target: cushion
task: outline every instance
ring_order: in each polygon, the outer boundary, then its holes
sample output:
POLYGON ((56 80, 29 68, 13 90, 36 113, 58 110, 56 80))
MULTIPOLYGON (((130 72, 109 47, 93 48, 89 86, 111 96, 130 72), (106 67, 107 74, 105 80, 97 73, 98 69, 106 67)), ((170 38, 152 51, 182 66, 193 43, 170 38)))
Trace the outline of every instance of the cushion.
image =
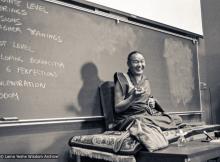
POLYGON ((69 140, 69 145, 71 146, 84 148, 89 149, 104 151, 122 155, 133 155, 137 153, 142 147, 142 146, 137 140, 130 136, 128 132, 124 131, 107 131, 101 134, 90 135, 74 136, 69 140))
MULTIPOLYGON (((99 159, 112 162, 136 162, 135 156, 133 155, 120 155, 108 152, 100 151, 96 150, 92 150, 79 147, 71 147, 70 152, 69 151, 71 158, 75 157, 75 155, 82 157, 88 157, 94 159, 99 159)), ((92 161, 94 161, 93 159, 92 161)))

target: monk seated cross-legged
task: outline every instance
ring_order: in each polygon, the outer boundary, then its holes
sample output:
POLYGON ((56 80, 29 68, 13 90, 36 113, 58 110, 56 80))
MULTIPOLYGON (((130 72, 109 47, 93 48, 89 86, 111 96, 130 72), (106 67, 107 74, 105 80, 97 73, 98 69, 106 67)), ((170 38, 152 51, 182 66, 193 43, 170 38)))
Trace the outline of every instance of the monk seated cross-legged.
POLYGON ((115 86, 114 90, 115 106, 115 125, 117 130, 129 130, 130 134, 134 136, 142 143, 148 145, 149 141, 149 137, 153 137, 151 141, 153 145, 153 150, 165 147, 169 144, 162 133, 162 130, 166 130, 178 128, 178 126, 182 123, 182 119, 177 115, 169 115, 165 113, 158 103, 151 94, 151 90, 149 81, 144 75, 144 69, 146 64, 144 56, 138 51, 134 51, 129 54, 127 59, 128 71, 127 73, 123 73, 119 72, 115 73, 114 78, 115 86), (145 140, 148 139, 148 141, 145 140))

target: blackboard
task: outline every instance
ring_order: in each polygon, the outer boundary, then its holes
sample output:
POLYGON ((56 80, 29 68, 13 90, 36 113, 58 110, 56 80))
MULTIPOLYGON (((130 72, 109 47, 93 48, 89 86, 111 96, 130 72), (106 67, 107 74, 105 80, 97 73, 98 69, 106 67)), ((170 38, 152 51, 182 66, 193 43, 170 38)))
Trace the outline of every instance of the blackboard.
POLYGON ((104 81, 113 80, 113 75, 116 71, 127 72, 126 60, 127 55, 130 51, 137 50, 142 52, 147 60, 146 75, 149 78, 153 95, 157 98, 166 111, 176 112, 193 111, 200 111, 200 106, 198 69, 196 51, 196 45, 190 40, 124 22, 118 22, 112 19, 76 9, 69 6, 62 5, 46 1, 24 0, 18 1, 0 1, 0 112, 0 116, 5 117, 17 116, 20 119, 34 119, 57 118, 91 116, 102 115, 99 98, 98 89, 99 84, 104 81))

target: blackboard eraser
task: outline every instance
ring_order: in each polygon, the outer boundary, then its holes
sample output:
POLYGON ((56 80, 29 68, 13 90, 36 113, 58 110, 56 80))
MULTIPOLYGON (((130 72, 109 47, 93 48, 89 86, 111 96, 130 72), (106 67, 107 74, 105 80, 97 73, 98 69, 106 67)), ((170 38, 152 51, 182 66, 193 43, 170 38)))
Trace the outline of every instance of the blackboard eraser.
POLYGON ((18 117, 2 117, 1 116, 0 121, 14 121, 19 120, 18 117))

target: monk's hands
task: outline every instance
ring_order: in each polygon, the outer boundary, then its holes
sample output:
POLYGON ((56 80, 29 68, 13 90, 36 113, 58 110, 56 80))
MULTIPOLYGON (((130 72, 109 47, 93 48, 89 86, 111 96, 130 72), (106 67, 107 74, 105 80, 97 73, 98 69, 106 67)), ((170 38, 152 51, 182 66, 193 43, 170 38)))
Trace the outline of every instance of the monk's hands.
POLYGON ((133 93, 135 97, 139 97, 143 95, 145 92, 144 88, 134 88, 134 93, 133 93))
POLYGON ((149 98, 148 101, 148 106, 151 108, 155 108, 155 104, 156 102, 154 98, 149 98))

